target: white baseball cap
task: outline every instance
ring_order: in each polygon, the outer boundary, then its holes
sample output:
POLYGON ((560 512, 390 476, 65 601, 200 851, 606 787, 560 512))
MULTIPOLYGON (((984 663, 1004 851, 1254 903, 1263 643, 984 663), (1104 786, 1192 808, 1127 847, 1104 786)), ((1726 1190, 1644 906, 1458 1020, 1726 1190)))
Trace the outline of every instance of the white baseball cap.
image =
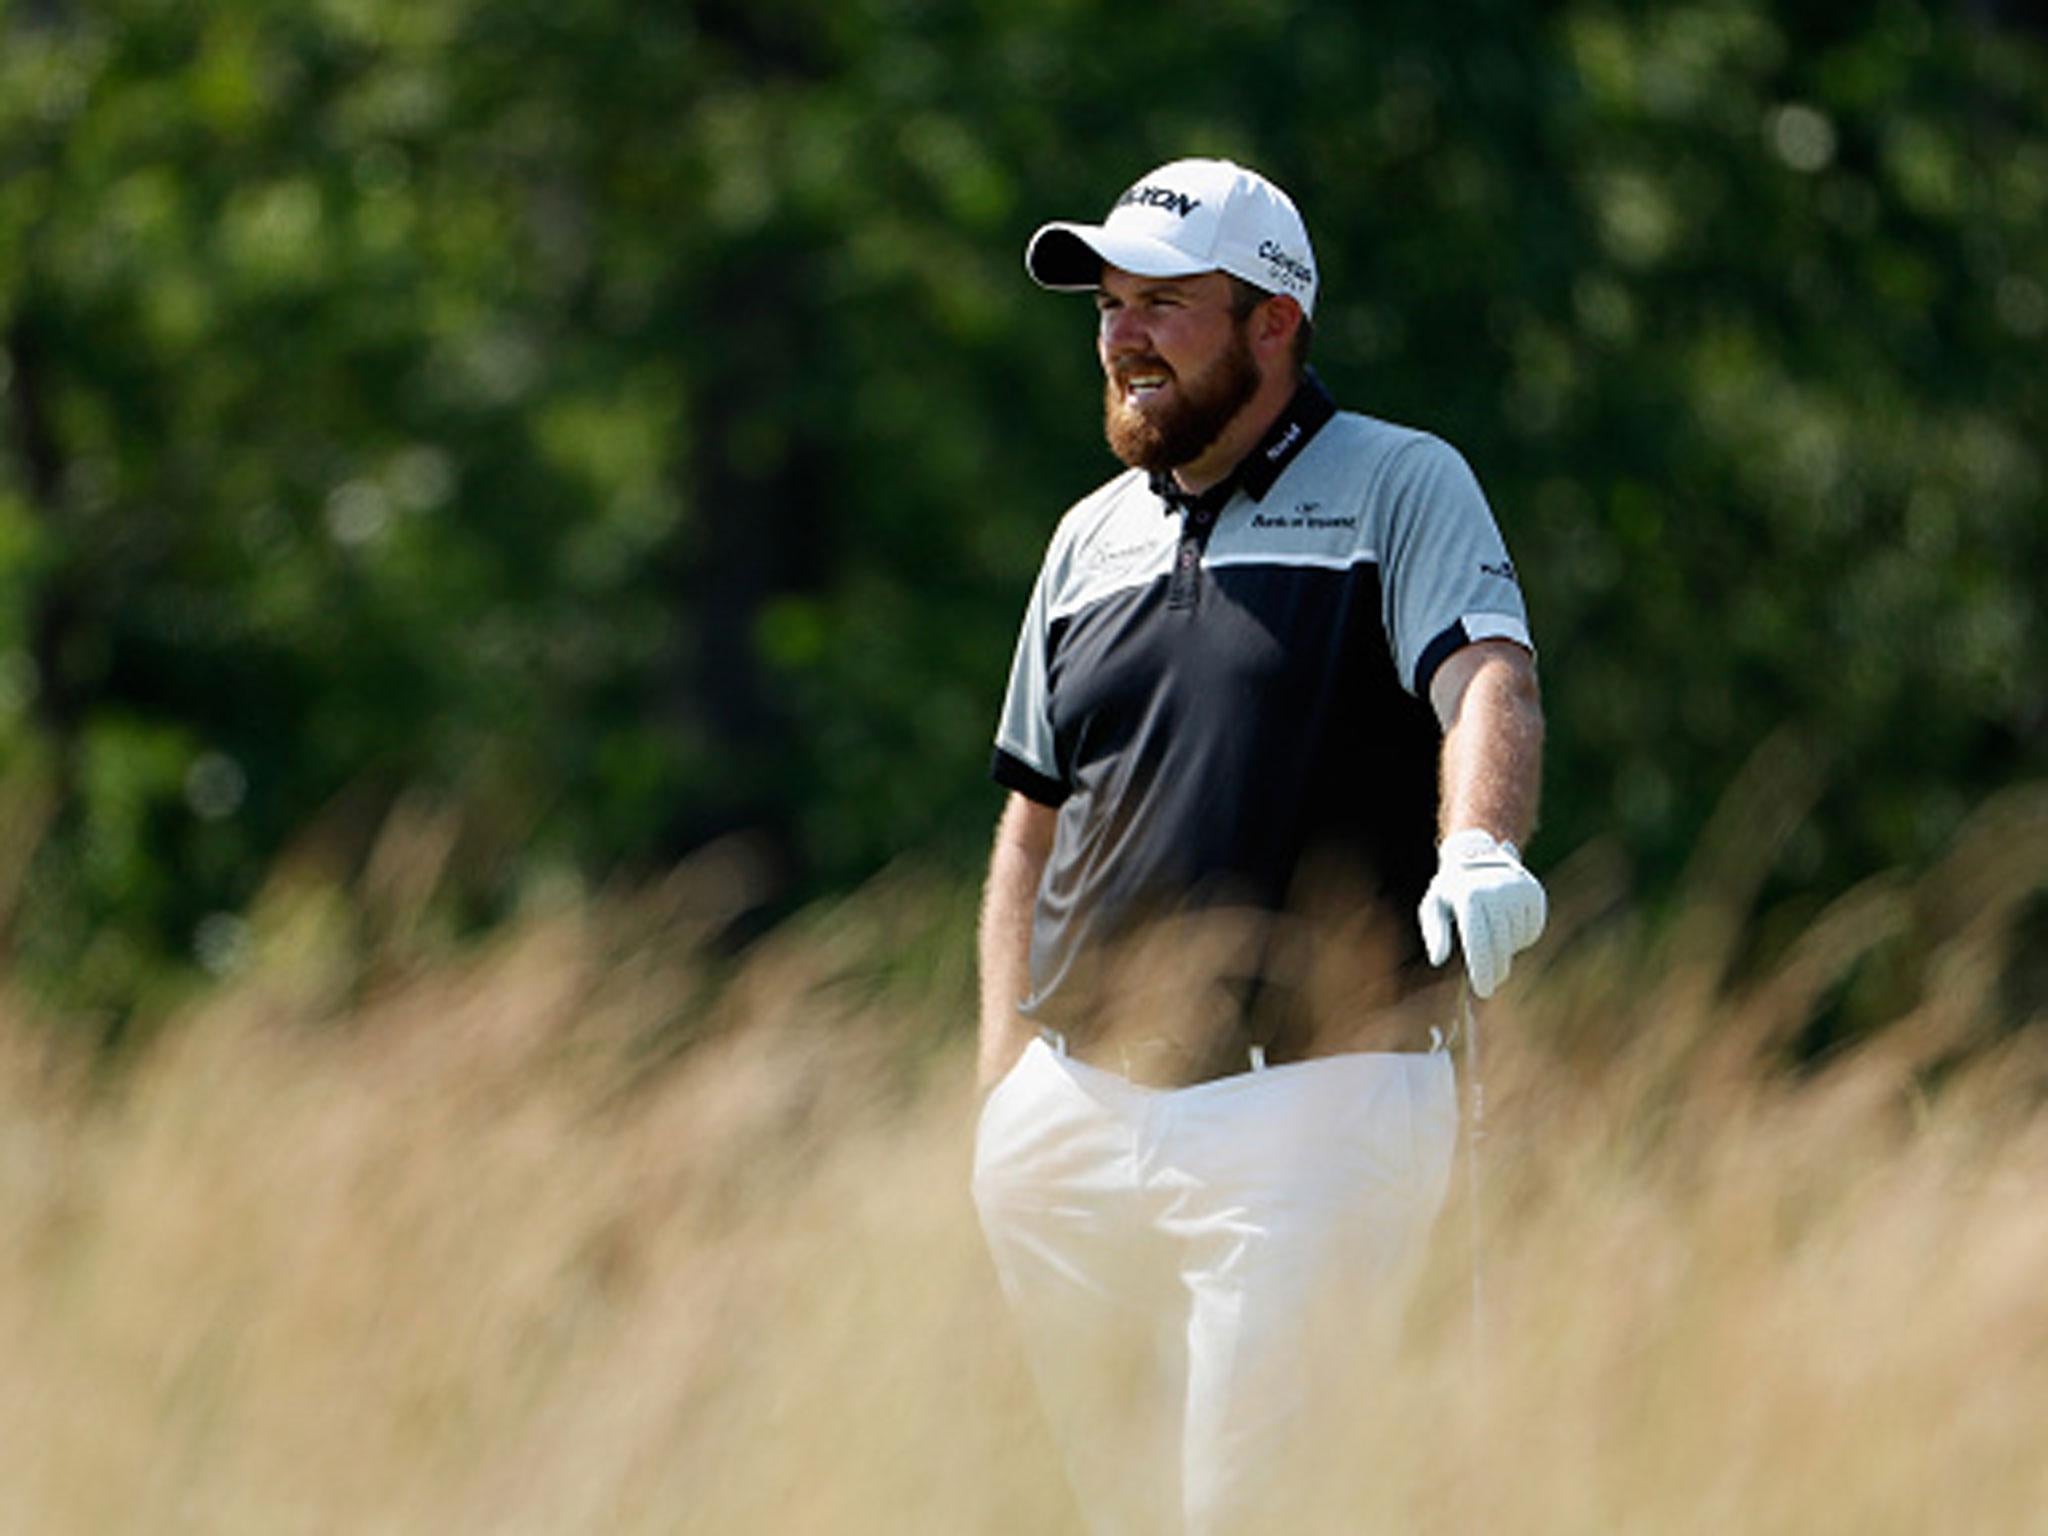
POLYGON ((1104 262, 1141 276, 1170 277, 1222 270, 1268 292, 1289 294, 1311 318, 1319 279, 1303 219, 1286 193, 1258 173, 1226 160, 1182 159, 1160 167, 1124 192, 1100 226, 1055 221, 1039 228, 1028 243, 1024 262, 1033 280, 1050 289, 1069 291, 1097 289, 1104 262))

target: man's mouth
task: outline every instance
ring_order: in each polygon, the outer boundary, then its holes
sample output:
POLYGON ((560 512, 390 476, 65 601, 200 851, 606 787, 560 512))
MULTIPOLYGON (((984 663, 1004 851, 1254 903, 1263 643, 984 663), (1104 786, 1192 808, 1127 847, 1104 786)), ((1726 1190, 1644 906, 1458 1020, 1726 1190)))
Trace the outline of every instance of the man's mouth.
POLYGON ((1171 373, 1162 368, 1138 368, 1124 371, 1120 375, 1120 382, 1126 399, 1133 402, 1140 402, 1171 384, 1171 373))

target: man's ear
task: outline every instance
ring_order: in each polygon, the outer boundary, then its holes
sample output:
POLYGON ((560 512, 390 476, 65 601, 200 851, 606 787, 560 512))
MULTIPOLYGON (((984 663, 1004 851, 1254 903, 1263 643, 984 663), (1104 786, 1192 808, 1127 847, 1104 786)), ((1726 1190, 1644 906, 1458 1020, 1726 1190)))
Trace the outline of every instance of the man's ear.
POLYGON ((1253 336, 1255 346, 1259 351, 1278 357, 1291 353, 1295 336, 1304 318, 1300 303, 1290 295, 1272 295, 1260 304, 1256 313, 1253 336))

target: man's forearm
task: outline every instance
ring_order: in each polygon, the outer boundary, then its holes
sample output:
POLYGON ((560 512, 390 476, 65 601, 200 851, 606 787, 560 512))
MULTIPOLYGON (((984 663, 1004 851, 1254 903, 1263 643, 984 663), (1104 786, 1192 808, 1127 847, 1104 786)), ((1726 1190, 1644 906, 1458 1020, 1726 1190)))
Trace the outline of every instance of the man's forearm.
POLYGON ((1522 654, 1474 656, 1471 676, 1458 691, 1444 732, 1439 835, 1467 828, 1480 828, 1503 840, 1524 844, 1536 823, 1540 791, 1543 718, 1533 667, 1522 654))
POLYGON ((1543 721, 1532 657, 1510 642, 1477 642, 1444 660, 1431 684, 1431 699, 1444 730, 1439 817, 1439 866, 1417 910, 1425 951, 1432 964, 1442 965, 1461 946, 1473 995, 1488 998, 1508 978, 1515 954, 1537 941, 1546 922, 1547 902, 1540 883, 1504 843, 1522 844, 1535 824, 1539 791, 1543 721))
POLYGON ((1030 1028, 1017 1010, 1028 989, 1030 936, 1037 891, 1049 851, 1051 812, 1020 799, 1012 799, 999 826, 992 852, 980 917, 979 942, 980 982, 980 1017, 977 1083, 984 1093, 1008 1071, 1030 1039, 1030 1028))

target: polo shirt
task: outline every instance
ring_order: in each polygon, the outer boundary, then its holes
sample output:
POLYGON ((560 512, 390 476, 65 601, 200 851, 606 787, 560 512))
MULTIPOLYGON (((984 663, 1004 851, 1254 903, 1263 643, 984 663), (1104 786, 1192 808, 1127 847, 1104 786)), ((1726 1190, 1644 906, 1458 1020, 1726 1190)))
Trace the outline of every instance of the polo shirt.
POLYGON ((1311 372, 1271 429, 1222 485, 1188 498, 1166 477, 1128 470, 1071 507, 1054 532, 1022 624, 996 738, 993 778, 1058 812, 1053 845, 1035 902, 1025 1014, 1043 1025, 1084 1030, 1095 1002, 1092 961, 1150 920, 1182 911, 1220 906, 1285 911, 1303 869, 1333 867, 1397 912, 1413 960, 1413 911, 1434 871, 1439 729, 1426 692, 1438 665, 1466 643, 1499 637, 1533 649, 1524 604, 1503 540, 1475 476, 1457 451, 1430 434, 1339 409, 1311 372))

